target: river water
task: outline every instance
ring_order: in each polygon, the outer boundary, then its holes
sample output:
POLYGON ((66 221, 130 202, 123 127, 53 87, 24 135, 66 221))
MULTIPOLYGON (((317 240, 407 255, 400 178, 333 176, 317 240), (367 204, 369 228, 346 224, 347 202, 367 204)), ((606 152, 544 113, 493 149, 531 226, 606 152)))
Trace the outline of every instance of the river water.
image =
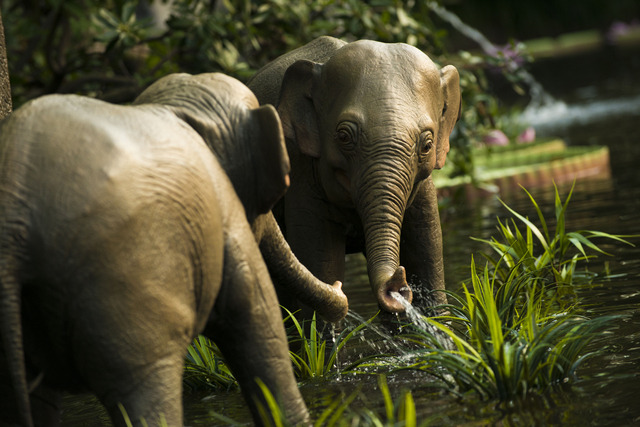
MULTIPOLYGON (((420 420, 430 420, 432 425, 625 425, 640 424, 640 265, 640 238, 630 238, 635 247, 603 241, 602 247, 614 256, 601 256, 589 262, 589 270, 602 273, 606 267, 616 276, 609 280, 596 280, 597 286, 580 291, 581 303, 589 315, 618 314, 624 316, 615 322, 609 334, 603 334, 590 349, 605 349, 601 354, 585 362, 578 371, 578 380, 569 388, 499 407, 495 402, 482 402, 470 395, 460 399, 429 388, 429 379, 421 375, 389 374, 388 381, 395 398, 402 389, 412 390, 420 420)), ((568 210, 567 225, 568 230, 592 229, 614 234, 640 234, 640 84, 636 76, 640 75, 640 51, 610 48, 599 52, 534 65, 532 72, 559 102, 531 115, 539 134, 561 137, 570 145, 607 145, 610 151, 610 178, 578 179, 568 210)), ((453 201, 442 208, 442 219, 447 285, 452 290, 468 277, 471 254, 489 249, 482 244, 471 240, 470 236, 486 238, 496 234, 496 217, 507 218, 508 214, 494 196, 467 201, 453 201)), ((384 405, 374 377, 358 377, 318 382, 301 388, 312 414, 316 414, 332 400, 363 386, 360 398, 353 404, 384 414, 384 405)), ((190 425, 222 425, 208 414, 212 409, 246 424, 251 419, 238 392, 223 393, 185 393, 185 424, 190 425)), ((378 311, 369 288, 364 260, 361 256, 350 256, 344 288, 349 297, 351 313, 367 319, 378 311)), ((65 405, 64 425, 73 426, 105 424, 104 414, 92 399, 68 398, 65 405)), ((367 342, 350 342, 340 360, 341 366, 375 346, 375 351, 385 351, 387 338, 380 336, 367 337, 367 342)), ((511 192, 503 197, 504 201, 518 212, 536 216, 524 193, 511 192)), ((550 182, 531 192, 550 216, 553 211, 553 188, 550 182)), ((560 185, 562 196, 568 191, 567 185, 560 185)))

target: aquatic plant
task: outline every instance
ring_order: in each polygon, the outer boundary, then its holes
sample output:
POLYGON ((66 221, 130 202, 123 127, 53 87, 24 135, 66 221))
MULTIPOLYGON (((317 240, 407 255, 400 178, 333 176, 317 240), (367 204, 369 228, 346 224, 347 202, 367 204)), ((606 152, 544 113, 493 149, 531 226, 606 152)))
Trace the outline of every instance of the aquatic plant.
POLYGON ((228 389, 237 388, 238 385, 233 375, 225 363, 222 355, 216 344, 200 334, 189 347, 187 356, 185 361, 184 378, 184 383, 193 389, 205 387, 216 389, 228 389))
POLYGON ((384 420, 375 412, 370 409, 365 408, 357 412, 357 418, 361 419, 360 425, 376 425, 381 426, 385 425, 402 426, 417 426, 417 421, 415 403, 411 391, 406 390, 402 392, 398 398, 394 401, 390 392, 385 375, 378 375, 378 386, 383 396, 385 408, 384 420))
POLYGON ((294 328, 294 335, 289 335, 288 339, 291 347, 298 348, 298 351, 290 351, 291 359, 293 363, 296 376, 298 380, 307 380, 324 378, 332 374, 335 369, 337 354, 351 338, 361 330, 370 324, 376 316, 374 316, 366 322, 360 324, 352 328, 344 328, 338 336, 332 342, 332 346, 327 355, 327 341, 317 329, 318 324, 315 311, 309 323, 309 336, 307 337, 305 326, 299 322, 293 314, 288 310, 284 308, 289 315, 284 319, 285 323, 290 320, 294 328))
POLYGON ((591 272, 575 270, 578 262, 588 260, 598 254, 608 254, 592 241, 596 238, 604 238, 632 245, 624 238, 633 236, 616 235, 590 230, 581 230, 569 232, 566 229, 566 211, 575 186, 575 181, 564 202, 561 200, 558 189, 554 183, 555 197, 555 228, 551 234, 549 223, 535 199, 526 189, 522 187, 532 203, 537 215, 540 227, 536 226, 530 219, 515 211, 500 199, 501 204, 514 216, 503 222, 498 218, 499 238, 493 237, 489 239, 471 238, 477 241, 487 243, 498 256, 483 255, 496 269, 503 281, 513 268, 517 267, 517 271, 522 274, 532 274, 551 283, 555 283, 558 287, 562 286, 589 283, 595 275, 591 272), (516 220, 525 226, 524 235, 519 229, 516 220), (497 268, 501 263, 503 268, 497 268))
POLYGON ((423 321, 449 336, 456 346, 453 350, 443 347, 440 340, 432 332, 413 326, 404 339, 421 347, 414 355, 413 362, 401 368, 426 370, 438 377, 449 391, 460 394, 474 389, 482 398, 495 398, 503 401, 525 396, 531 392, 543 392, 554 386, 568 383, 574 379, 576 370, 581 363, 595 353, 585 353, 586 346, 606 328, 614 316, 604 316, 591 319, 574 314, 570 311, 554 312, 546 301, 544 292, 539 291, 540 282, 536 277, 511 274, 508 281, 501 285, 512 298, 496 298, 497 277, 493 269, 493 275, 487 265, 479 275, 472 259, 471 268, 471 288, 463 284, 463 297, 458 299, 459 307, 451 306, 451 314, 437 319, 424 317, 423 321))
MULTIPOLYGON (((356 408, 351 405, 357 397, 361 395, 361 387, 347 396, 343 393, 332 399, 328 406, 317 415, 313 423, 314 427, 363 426, 419 426, 429 425, 430 419, 418 423, 415 404, 411 391, 403 390, 395 401, 392 396, 385 375, 378 375, 378 387, 383 396, 384 406, 384 413, 380 414, 368 408, 356 408)), ((290 425, 286 420, 282 407, 267 387, 258 382, 265 396, 266 406, 260 404, 261 420, 265 426, 278 427, 286 427, 290 425)))
MULTIPOLYGON (((125 424, 125 426, 129 427, 133 427, 134 424, 130 418, 126 410, 122 404, 118 404, 118 408, 123 416, 123 420, 125 424)), ((159 427, 168 427, 167 422, 163 414, 160 414, 158 423, 159 427)), ((139 419, 141 427, 148 427, 148 422, 143 418, 139 419)))

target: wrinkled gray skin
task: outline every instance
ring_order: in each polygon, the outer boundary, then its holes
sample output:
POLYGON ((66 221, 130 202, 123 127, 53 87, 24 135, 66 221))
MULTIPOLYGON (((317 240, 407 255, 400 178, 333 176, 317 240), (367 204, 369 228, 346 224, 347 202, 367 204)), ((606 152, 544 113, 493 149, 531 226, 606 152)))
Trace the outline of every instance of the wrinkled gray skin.
POLYGON ((424 299, 419 305, 427 306, 447 301, 443 292, 426 292, 444 289, 441 234, 436 191, 430 176, 432 171, 443 167, 449 148, 449 136, 459 115, 460 95, 458 71, 452 65, 439 69, 424 53, 406 44, 387 44, 363 40, 347 44, 331 37, 323 37, 278 58, 261 69, 247 84, 253 90, 261 104, 275 104, 282 121, 291 163, 291 186, 284 198, 278 220, 295 255, 315 276, 326 282, 344 279, 344 252, 363 251, 366 255, 370 284, 380 307, 389 312, 401 312, 405 309, 390 293, 395 290, 411 301, 413 297, 412 286, 424 299))
MULTIPOLYGON (((174 112, 203 136, 206 142, 220 161, 241 199, 247 203, 259 200, 265 194, 269 195, 274 190, 267 188, 258 193, 254 191, 268 185, 270 181, 254 182, 261 174, 251 175, 248 171, 247 161, 239 161, 242 156, 260 159, 255 168, 266 168, 272 160, 265 154, 257 153, 254 146, 244 146, 241 141, 221 138, 212 133, 216 128, 210 124, 208 116, 200 113, 207 110, 207 105, 193 101, 203 97, 194 96, 194 88, 198 86, 195 81, 196 77, 185 74, 175 74, 161 79, 141 94, 133 104, 157 103, 172 106, 174 112)), ((331 286, 319 280, 295 257, 270 211, 263 209, 266 213, 249 220, 272 278, 285 288, 289 295, 294 295, 328 322, 337 322, 346 316, 348 309, 348 300, 341 288, 343 282, 335 280, 331 286)), ((287 156, 284 146, 282 156, 287 156)))
POLYGON ((116 425, 124 425, 118 406, 120 402, 136 425, 142 417, 155 426, 161 412, 170 426, 182 425, 182 374, 187 345, 202 331, 218 344, 240 384, 255 420, 259 422, 255 399, 263 396, 254 379, 259 378, 282 399, 292 424, 303 422, 309 417, 294 377, 277 298, 248 221, 267 211, 284 192, 288 183, 288 165, 280 123, 273 107, 261 107, 246 87, 225 75, 199 75, 181 101, 185 105, 194 102, 193 116, 207 117, 207 134, 191 126, 189 113, 166 105, 117 106, 84 97, 52 95, 28 103, 0 124, 0 302, 3 364, 0 368, 0 421, 25 425, 57 425, 61 391, 91 390, 102 401, 116 425), (228 147, 253 147, 249 155, 237 152, 250 185, 240 197, 248 197, 244 209, 221 165, 207 146, 208 138, 224 140, 228 147))

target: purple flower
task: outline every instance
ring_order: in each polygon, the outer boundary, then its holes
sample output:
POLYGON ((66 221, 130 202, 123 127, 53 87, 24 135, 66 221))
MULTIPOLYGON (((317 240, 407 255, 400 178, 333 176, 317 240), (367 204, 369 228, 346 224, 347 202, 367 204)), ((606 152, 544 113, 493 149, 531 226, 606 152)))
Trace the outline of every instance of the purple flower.
POLYGON ((495 70, 503 67, 508 70, 513 71, 524 65, 525 61, 522 52, 522 45, 517 43, 510 43, 503 46, 493 46, 493 49, 485 52, 497 62, 492 68, 495 70))
POLYGON ((634 29, 638 28, 639 24, 637 20, 633 20, 630 24, 624 22, 618 21, 613 22, 609 28, 605 36, 606 41, 610 44, 615 44, 619 38, 625 35, 634 29))

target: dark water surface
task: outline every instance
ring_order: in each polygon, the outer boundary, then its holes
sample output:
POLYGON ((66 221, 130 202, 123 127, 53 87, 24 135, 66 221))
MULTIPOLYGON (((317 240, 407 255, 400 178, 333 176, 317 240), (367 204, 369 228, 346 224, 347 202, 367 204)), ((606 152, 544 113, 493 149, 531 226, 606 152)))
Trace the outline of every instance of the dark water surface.
MULTIPOLYGON (((389 374, 388 381, 395 399, 404 388, 412 390, 420 420, 430 419, 432 425, 640 425, 640 238, 632 238, 637 247, 600 241, 612 257, 600 256, 588 264, 591 271, 603 272, 606 266, 616 277, 610 280, 596 280, 597 286, 578 292, 588 315, 618 314, 624 316, 615 322, 611 333, 603 334, 590 349, 605 349, 601 354, 585 362, 578 371, 579 379, 573 386, 542 396, 515 402, 506 409, 493 402, 481 402, 472 396, 459 399, 430 388, 430 378, 416 374, 389 374)), ((561 137, 570 145, 606 145, 610 148, 611 174, 610 179, 578 180, 568 209, 567 230, 592 229, 614 234, 640 234, 640 84, 636 78, 640 73, 640 56, 637 51, 607 51, 590 57, 574 57, 562 62, 539 64, 533 71, 558 99, 566 100, 567 105, 554 106, 556 112, 538 123, 539 133, 561 137), (571 120, 555 120, 563 114, 571 120)), ((470 203, 453 201, 443 208, 442 214, 447 286, 453 290, 468 276, 471 254, 489 248, 471 240, 470 236, 486 238, 496 234, 496 216, 509 217, 507 212, 493 195, 470 203)), ((335 380, 302 386, 302 394, 314 415, 343 392, 347 394, 362 386, 363 399, 357 399, 355 404, 384 414, 384 404, 374 376, 335 380)), ((185 393, 185 424, 190 425, 223 425, 208 414, 212 410, 245 423, 251 420, 239 392, 224 393, 185 393)), ((352 312, 367 320, 377 311, 366 277, 366 267, 362 257, 350 255, 345 287, 352 312)), ((96 418, 96 411, 101 412, 99 405, 90 399, 69 398, 65 409, 64 426, 98 425, 106 423, 106 417, 96 418)), ((367 353, 387 350, 389 346, 385 339, 374 334, 363 341, 353 340, 340 358, 340 365, 367 353)), ((531 192, 550 218, 553 214, 553 186, 549 184, 531 192)), ((504 201, 519 212, 536 216, 524 193, 515 192, 504 197, 504 201)), ((561 186, 563 199, 569 187, 561 186)))

